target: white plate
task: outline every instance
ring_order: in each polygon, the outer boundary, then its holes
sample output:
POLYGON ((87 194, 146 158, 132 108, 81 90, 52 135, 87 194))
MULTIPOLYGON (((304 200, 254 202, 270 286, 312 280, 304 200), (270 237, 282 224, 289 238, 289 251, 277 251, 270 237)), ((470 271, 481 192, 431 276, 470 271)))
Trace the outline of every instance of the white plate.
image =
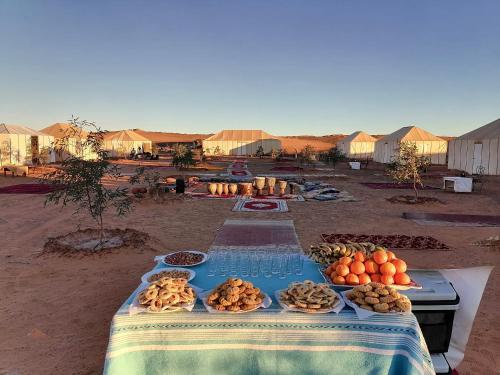
POLYGON ((176 311, 183 310, 192 311, 196 303, 197 298, 198 298, 200 293, 200 289, 190 284, 186 284, 193 289, 195 293, 195 298, 193 302, 189 304, 180 304, 167 310, 155 312, 156 311, 150 311, 145 307, 138 303, 138 297, 139 293, 148 287, 151 283, 143 283, 139 288, 129 308, 129 315, 134 315, 140 313, 156 314, 167 313, 171 313, 176 311))
POLYGON ((207 261, 208 257, 209 256, 205 253, 199 251, 191 250, 186 250, 184 251, 180 251, 163 256, 163 263, 169 266, 176 267, 190 267, 198 265, 203 263, 207 261), (174 264, 168 263, 167 259, 166 258, 175 254, 182 253, 187 252, 195 254, 199 254, 203 256, 202 260, 200 262, 193 264, 174 264))
POLYGON ((153 275, 163 272, 168 271, 181 271, 189 273, 188 281, 192 280, 195 276, 196 275, 195 271, 189 269, 178 267, 167 267, 169 268, 165 268, 155 269, 151 271, 150 271, 142 276, 141 281, 144 283, 150 283, 152 282, 147 279, 153 275))
POLYGON ((263 308, 267 308, 271 306, 272 302, 271 298, 265 293, 261 291, 261 292, 264 296, 263 301, 261 304, 257 305, 253 309, 249 310, 242 310, 234 312, 232 311, 221 311, 217 310, 211 306, 207 303, 208 296, 212 293, 212 291, 208 291, 201 294, 199 297, 202 301, 205 307, 209 313, 214 313, 237 314, 242 314, 254 311, 262 307, 263 308))
POLYGON ((338 313, 345 307, 345 303, 343 298, 339 294, 333 290, 337 298, 336 302, 331 308, 319 311, 314 312, 308 311, 304 311, 306 310, 296 307, 290 307, 281 301, 280 296, 281 292, 288 289, 283 289, 275 291, 275 297, 278 302, 282 308, 286 311, 293 311, 305 313, 310 314, 324 314, 332 312, 338 313))
POLYGON ((412 313, 411 311, 407 312, 388 312, 384 313, 363 309, 358 305, 354 302, 348 299, 346 294, 350 290, 345 290, 347 291, 342 291, 341 294, 346 304, 350 307, 354 309, 358 317, 358 318, 362 320, 374 315, 408 315, 412 313))

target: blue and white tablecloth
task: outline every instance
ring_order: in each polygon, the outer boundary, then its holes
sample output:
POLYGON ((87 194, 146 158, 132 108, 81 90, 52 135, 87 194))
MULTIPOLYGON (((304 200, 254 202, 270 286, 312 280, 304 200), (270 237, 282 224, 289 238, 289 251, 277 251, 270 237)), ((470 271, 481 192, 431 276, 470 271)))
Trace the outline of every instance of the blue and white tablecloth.
MULTIPOLYGON (((359 320, 352 309, 347 307, 339 314, 309 314, 285 312, 275 303, 268 309, 244 314, 209 314, 199 302, 192 312, 159 313, 145 313, 129 316, 128 307, 135 295, 135 291, 113 317, 104 373, 116 375, 137 374, 288 374, 358 374, 434 374, 431 359, 416 319, 413 315, 377 315, 365 320, 359 320)), ((309 279, 317 282, 324 281, 313 262, 305 262, 303 276, 291 276, 287 279, 246 278, 272 296, 275 290, 285 288, 290 281, 309 279)), ((204 289, 209 289, 224 281, 225 277, 206 277, 206 265, 201 265, 193 268, 198 274, 190 283, 204 289)))

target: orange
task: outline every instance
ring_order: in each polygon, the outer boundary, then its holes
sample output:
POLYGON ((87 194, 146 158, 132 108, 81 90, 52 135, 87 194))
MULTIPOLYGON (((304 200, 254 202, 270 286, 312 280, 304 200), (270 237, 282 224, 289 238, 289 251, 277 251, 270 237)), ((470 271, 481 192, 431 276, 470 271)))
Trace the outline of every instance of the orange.
POLYGON ((371 274, 370 277, 372 282, 381 282, 381 275, 377 273, 373 273, 375 274, 371 274))
POLYGON ((326 268, 325 273, 325 274, 330 275, 330 274, 332 271, 332 265, 330 265, 326 268))
POLYGON ((388 262, 383 264, 380 267, 380 273, 382 273, 384 275, 388 275, 392 276, 396 274, 396 267, 391 263, 388 262))
POLYGON ((337 262, 336 260, 335 262, 331 264, 333 270, 334 269, 339 265, 339 264, 338 260, 337 262))
POLYGON ((346 276, 349 274, 349 268, 347 265, 343 264, 339 264, 336 268, 336 270, 335 271, 337 275, 345 277, 346 276))
POLYGON ((367 284, 371 282, 371 280, 370 276, 366 273, 361 273, 363 274, 358 275, 359 280, 359 284, 367 284))
POLYGON ((358 276, 352 273, 349 273, 346 277, 345 279, 347 284, 352 285, 359 285, 359 280, 358 276))
POLYGON ((328 275, 333 281, 333 278, 337 276, 336 272, 334 271, 333 271, 328 275))
POLYGON ((368 274, 371 274, 378 273, 379 269, 379 267, 377 263, 376 263, 372 260, 368 260, 364 262, 365 268, 365 269, 368 274))
POLYGON ((379 265, 387 262, 388 257, 385 250, 376 250, 372 255, 372 259, 379 265))
POLYGON ((343 285, 347 284, 346 283, 346 279, 344 277, 340 276, 337 276, 332 280, 334 284, 343 285))
POLYGON ((395 284, 402 285, 406 285, 410 284, 411 280, 409 276, 405 273, 396 273, 394 276, 394 280, 395 284))
POLYGON ((388 257, 387 261, 389 261, 389 262, 395 259, 396 259, 396 258, 395 254, 391 251, 386 251, 387 257, 388 257))
POLYGON ((350 271, 355 274, 358 275, 359 275, 365 272, 365 268, 364 264, 360 261, 356 260, 350 265, 350 271))
POLYGON ((406 272, 407 268, 406 262, 400 259, 395 259, 390 262, 395 266, 397 274, 398 273, 402 273, 406 272))
POLYGON ((391 285, 394 284, 394 280, 392 276, 393 275, 382 275, 380 280, 383 284, 387 285, 391 285))
POLYGON ((361 251, 357 251, 359 252, 356 252, 354 256, 354 260, 362 262, 366 261, 365 260, 365 256, 361 251))
POLYGON ((349 266, 352 262, 352 258, 348 257, 344 257, 340 258, 338 262, 340 263, 338 264, 343 264, 349 266))

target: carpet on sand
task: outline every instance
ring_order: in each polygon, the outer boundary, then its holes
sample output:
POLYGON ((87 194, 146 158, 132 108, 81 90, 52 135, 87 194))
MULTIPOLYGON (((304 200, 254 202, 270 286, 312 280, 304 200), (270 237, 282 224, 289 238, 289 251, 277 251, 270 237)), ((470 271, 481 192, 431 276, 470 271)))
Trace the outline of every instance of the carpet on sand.
POLYGON ((232 210, 236 212, 287 212, 288 208, 287 204, 285 200, 271 199, 257 200, 259 199, 239 199, 236 203, 232 210))
POLYGON ((459 214, 413 213, 405 212, 401 215, 406 219, 411 220, 421 225, 451 226, 475 226, 479 227, 496 226, 500 226, 500 216, 490 215, 475 215, 459 214))
POLYGON ((294 227, 293 220, 232 220, 228 219, 221 228, 217 231, 215 239, 211 248, 238 248, 243 247, 256 248, 301 249, 298 238, 294 227))
MULTIPOLYGON (((409 183, 404 183, 400 184, 394 183, 373 183, 361 182, 360 184, 362 185, 370 188, 379 190, 384 189, 413 189, 413 184, 409 183)), ((421 187, 423 186, 417 186, 418 191, 419 190, 439 190, 439 188, 435 187, 427 186, 421 187)))
POLYGON ((321 237, 324 242, 331 243, 347 243, 347 241, 358 242, 369 242, 386 247, 390 249, 421 249, 444 250, 449 250, 449 246, 430 236, 419 236, 397 235, 351 234, 322 234, 321 237))
POLYGON ((45 194, 50 193, 54 191, 62 189, 62 186, 57 185, 39 184, 16 184, 18 185, 13 185, 0 188, 0 194, 45 194))

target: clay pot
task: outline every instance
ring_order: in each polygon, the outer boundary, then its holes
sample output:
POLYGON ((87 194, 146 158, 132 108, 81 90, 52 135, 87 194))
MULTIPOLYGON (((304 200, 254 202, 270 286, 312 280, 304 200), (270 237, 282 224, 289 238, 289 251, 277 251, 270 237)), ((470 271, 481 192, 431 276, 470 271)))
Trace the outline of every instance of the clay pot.
POLYGON ((280 196, 281 196, 285 195, 286 191, 287 183, 287 181, 281 180, 277 182, 280 190, 279 192, 280 196))
POLYGON ((274 190, 276 183, 276 178, 274 177, 266 177, 266 183, 268 187, 269 193, 269 195, 274 195, 274 190))
POLYGON ((230 183, 228 187, 229 191, 229 192, 231 195, 235 195, 237 193, 238 189, 238 185, 235 183, 230 183))
POLYGON ((263 194, 263 190, 265 186, 265 177, 255 177, 254 180, 254 184, 258 191, 257 190, 257 195, 259 195, 259 196, 263 194))
POLYGON ((240 188, 240 194, 243 196, 252 196, 253 186, 252 188, 252 183, 241 183, 239 184, 240 188))
POLYGON ((216 186, 216 191, 217 195, 222 195, 223 191, 223 184, 221 183, 217 183, 216 186))
POLYGON ((165 181, 166 181, 167 184, 175 184, 176 182, 176 178, 171 177, 167 177, 165 181))
POLYGON ((229 185, 228 183, 224 183, 222 184, 223 188, 223 195, 228 195, 229 193, 229 185))
POLYGON ((211 195, 215 195, 215 194, 217 190, 217 184, 215 183, 208 183, 208 190, 211 195))

